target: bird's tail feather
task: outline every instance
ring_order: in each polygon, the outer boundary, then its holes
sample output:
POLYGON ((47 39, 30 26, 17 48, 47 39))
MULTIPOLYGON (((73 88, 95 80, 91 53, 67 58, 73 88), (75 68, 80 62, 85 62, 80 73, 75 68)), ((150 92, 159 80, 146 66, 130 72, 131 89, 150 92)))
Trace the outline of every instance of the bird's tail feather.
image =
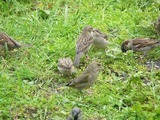
POLYGON ((70 84, 70 82, 65 85, 65 86, 69 86, 70 84))
POLYGON ((160 46, 160 41, 158 41, 155 46, 157 47, 160 46))
POLYGON ((64 86, 72 86, 73 82, 74 81, 71 81, 64 86))
POLYGON ((160 41, 157 41, 155 44, 150 46, 152 48, 150 49, 160 46, 160 41))
POLYGON ((20 44, 21 47, 28 47, 29 48, 33 46, 29 44, 28 44, 20 44))
POLYGON ((74 62, 74 66, 79 66, 80 62, 80 61, 82 54, 80 53, 81 54, 76 54, 76 56, 74 62))
POLYGON ((73 86, 75 85, 75 81, 73 80, 71 81, 64 86, 74 87, 73 86))

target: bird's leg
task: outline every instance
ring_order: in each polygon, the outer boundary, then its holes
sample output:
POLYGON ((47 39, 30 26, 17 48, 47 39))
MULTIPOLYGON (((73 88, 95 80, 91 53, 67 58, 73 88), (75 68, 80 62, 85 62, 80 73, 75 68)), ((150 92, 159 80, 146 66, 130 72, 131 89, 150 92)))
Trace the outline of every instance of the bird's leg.
POLYGON ((149 51, 145 51, 144 50, 143 55, 141 55, 139 60, 141 61, 142 60, 147 56, 147 52, 149 51))
POLYGON ((8 48, 7 43, 6 41, 4 45, 5 47, 5 55, 8 56, 8 48))
POLYGON ((148 52, 147 50, 143 52, 144 57, 146 57, 148 52))

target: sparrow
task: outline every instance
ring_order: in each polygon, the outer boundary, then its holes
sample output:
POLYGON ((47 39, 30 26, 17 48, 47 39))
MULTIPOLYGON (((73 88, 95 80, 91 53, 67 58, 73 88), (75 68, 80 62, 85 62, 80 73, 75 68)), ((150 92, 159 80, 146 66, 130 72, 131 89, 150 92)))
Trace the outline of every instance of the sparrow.
POLYGON ((155 47, 156 47, 160 45, 160 41, 154 39, 146 38, 134 38, 136 39, 127 40, 122 43, 121 48, 122 52, 126 52, 128 50, 133 50, 135 52, 143 52, 144 56, 148 53, 147 52, 155 47))
POLYGON ((85 26, 83 29, 81 34, 76 42, 76 54, 75 58, 74 63, 75 66, 79 66, 80 60, 83 55, 84 54, 89 50, 91 45, 93 41, 91 35, 91 31, 94 29, 90 26, 85 26))
POLYGON ((91 35, 93 39, 93 45, 98 48, 105 48, 108 43, 109 43, 108 40, 108 36, 100 31, 99 29, 95 28, 93 28, 93 32, 92 30, 91 35))
POLYGON ((160 35, 160 15, 156 22, 154 22, 154 27, 157 34, 160 35))
POLYGON ((74 79, 65 86, 67 86, 75 88, 79 90, 85 89, 88 88, 93 85, 97 78, 99 73, 100 68, 102 67, 100 63, 94 62, 89 65, 88 66, 82 74, 78 77, 74 79))
POLYGON ((66 120, 82 120, 82 113, 80 109, 76 107, 72 109, 70 115, 66 120))
POLYGON ((72 58, 60 58, 58 61, 58 65, 57 66, 59 71, 63 74, 69 75, 76 72, 74 66, 73 67, 73 63, 71 59, 72 58))
POLYGON ((26 44, 21 44, 16 41, 6 34, 7 33, 0 32, 0 51, 6 51, 6 50, 10 51, 14 49, 19 48, 22 46, 31 46, 26 44))

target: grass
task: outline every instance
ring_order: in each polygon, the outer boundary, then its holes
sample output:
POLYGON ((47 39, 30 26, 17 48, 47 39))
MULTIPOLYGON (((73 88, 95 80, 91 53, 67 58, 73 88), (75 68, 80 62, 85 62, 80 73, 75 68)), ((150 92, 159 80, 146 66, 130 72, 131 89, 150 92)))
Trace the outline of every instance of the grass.
POLYGON ((144 63, 148 61, 153 61, 160 60, 159 52, 160 53, 159 47, 151 51, 145 59, 139 60, 140 53, 135 54, 131 51, 123 54, 120 49, 121 43, 125 40, 137 37, 144 37, 157 38, 151 23, 156 20, 159 14, 160 2, 157 0, 145 0, 141 1, 137 0, 107 0, 88 0, 88 2, 83 0, 60 0, 56 1, 48 0, 45 1, 41 0, 38 2, 27 0, 28 1, 20 0, 9 0, 5 4, 2 0, 0 3, 0 30, 8 34, 21 43, 33 44, 33 48, 22 48, 11 52, 6 56, 0 58, 0 118, 5 120, 10 119, 33 119, 42 120, 46 119, 59 120, 64 120, 75 105, 83 110, 83 116, 84 120, 158 120, 160 116, 160 82, 160 71, 155 69, 148 70, 144 63), (75 42, 82 29, 86 25, 90 25, 99 28, 105 33, 109 35, 111 44, 106 50, 98 50, 92 47, 89 52, 89 55, 92 60, 84 63, 78 71, 77 75, 80 74, 91 61, 96 60, 100 61, 105 69, 101 72, 95 85, 88 90, 93 92, 93 94, 87 94, 85 90, 83 94, 76 90, 63 86, 75 76, 75 75, 69 77, 63 76, 57 71, 57 62, 60 57, 71 57, 73 60, 75 56, 75 42), (144 83, 149 80, 148 84, 144 83))

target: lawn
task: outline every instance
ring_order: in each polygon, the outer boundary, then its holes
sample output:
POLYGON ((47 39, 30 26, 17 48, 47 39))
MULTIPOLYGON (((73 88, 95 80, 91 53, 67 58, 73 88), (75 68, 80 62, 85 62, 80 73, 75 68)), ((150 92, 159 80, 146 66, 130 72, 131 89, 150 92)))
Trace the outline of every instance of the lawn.
POLYGON ((44 0, 46 1, 40 0, 37 2, 34 0, 9 0, 6 2, 0 0, 0 31, 4 32, 16 39, 19 43, 32 44, 31 48, 22 47, 22 48, 10 52, 5 56, 0 56, 0 119, 5 120, 26 120, 32 119, 39 120, 65 120, 73 107, 79 107, 83 112, 83 120, 160 120, 160 70, 158 70, 153 67, 147 68, 146 63, 147 61, 160 61, 160 47, 158 47, 148 53, 147 57, 143 59, 140 59, 141 53, 133 53, 131 50, 126 53, 121 53, 121 43, 125 40, 138 37, 146 37, 158 39, 158 38, 154 30, 153 23, 160 14, 160 0, 44 0), (98 28, 109 36, 110 45, 105 49, 97 49, 92 46, 88 54, 91 60, 89 62, 82 58, 82 64, 77 70, 76 74, 69 76, 65 76, 60 73, 57 68, 58 59, 62 57, 69 57, 74 61, 75 53, 75 43, 84 26, 88 25, 98 28), (75 89, 69 88, 64 85, 83 72, 87 65, 93 61, 99 61, 102 65, 104 69, 100 71, 100 73, 96 82, 91 88, 82 91, 82 93, 75 89), (87 91, 92 92, 89 95, 87 91))

